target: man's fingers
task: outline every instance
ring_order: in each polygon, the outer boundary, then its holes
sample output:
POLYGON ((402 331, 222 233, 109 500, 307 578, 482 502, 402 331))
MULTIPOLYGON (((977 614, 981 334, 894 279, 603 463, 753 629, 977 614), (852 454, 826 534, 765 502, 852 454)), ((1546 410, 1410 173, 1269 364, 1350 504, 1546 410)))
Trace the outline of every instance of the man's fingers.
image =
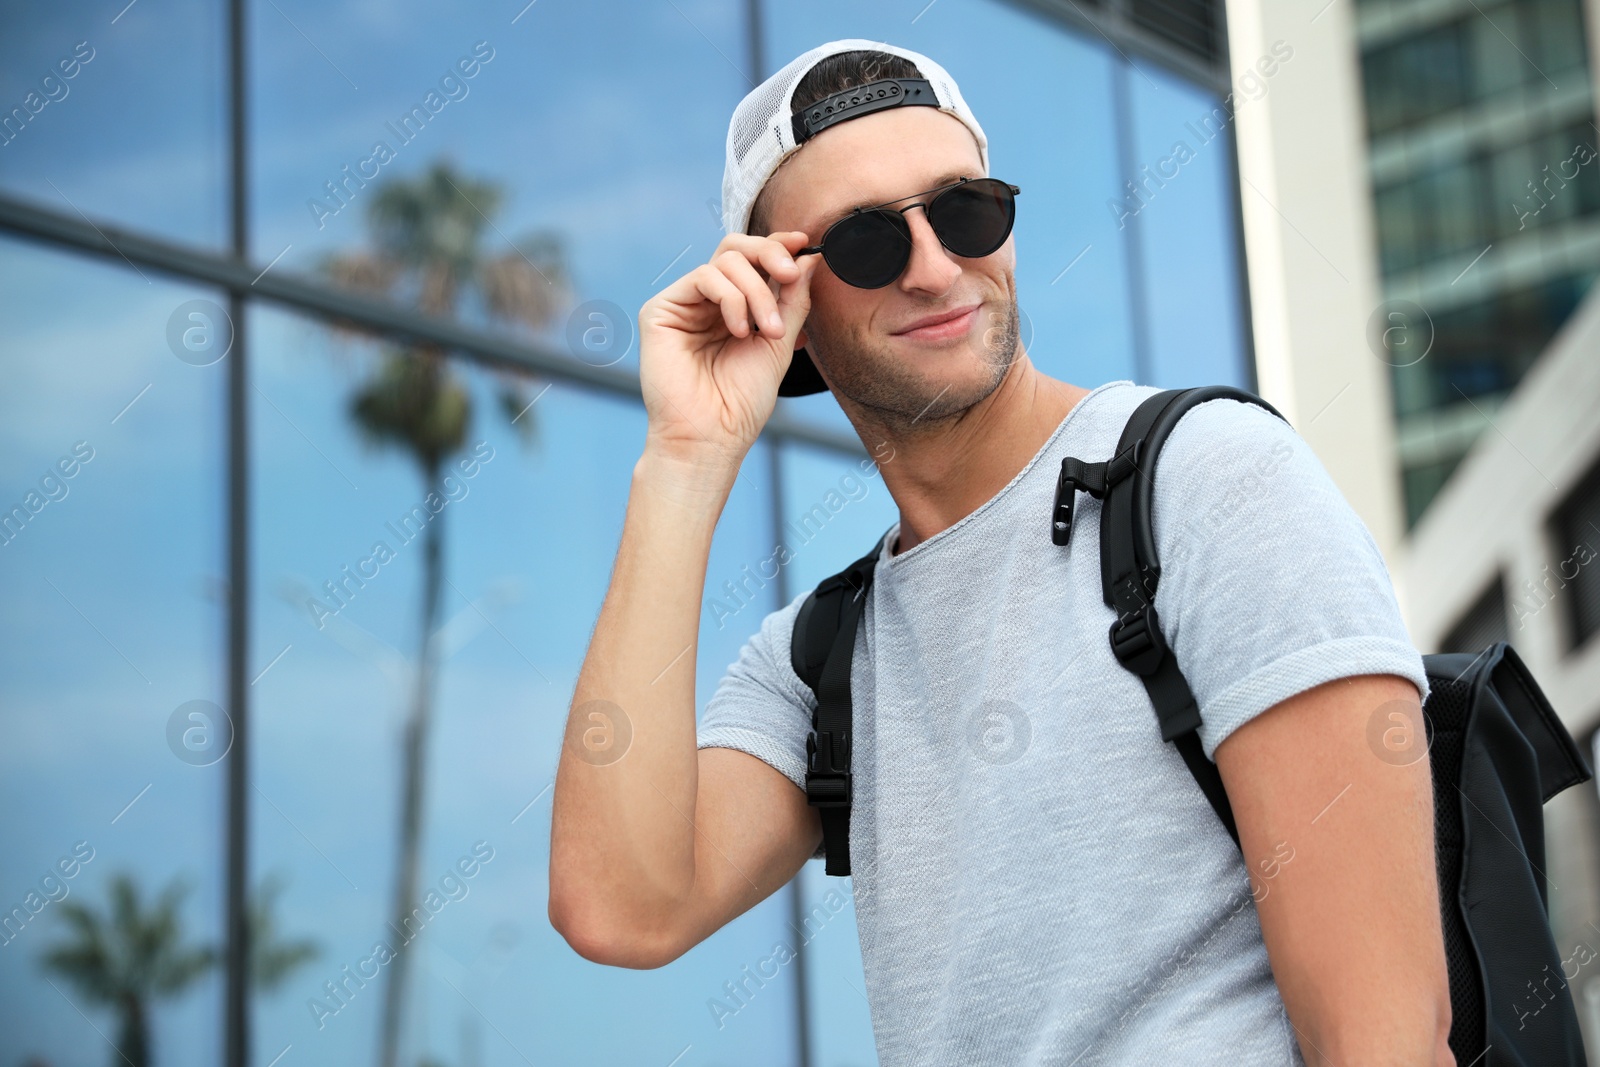
POLYGON ((798 269, 794 262, 793 253, 806 246, 806 234, 798 231, 779 231, 767 237, 745 234, 732 234, 724 237, 712 257, 712 262, 726 252, 731 250, 760 265, 767 273, 782 282, 795 279, 798 269))
POLYGON ((805 237, 803 233, 792 232, 775 235, 763 244, 760 251, 760 262, 770 275, 781 282, 794 280, 798 276, 799 270, 792 253, 804 246, 805 237))
POLYGON ((821 254, 813 253, 802 258, 797 267, 799 273, 795 281, 783 283, 780 287, 778 297, 779 310, 784 322, 785 333, 792 345, 805 322, 811 306, 809 286, 816 271, 821 267, 821 254))
POLYGON ((729 250, 718 257, 715 264, 738 287, 745 297, 751 321, 756 329, 769 336, 782 336, 782 322, 774 295, 768 282, 758 274, 754 266, 736 250, 729 250))
POLYGON ((685 275, 662 293, 665 298, 686 306, 707 302, 715 304, 730 334, 743 339, 755 332, 771 337, 781 336, 793 326, 768 280, 769 275, 782 290, 792 287, 801 277, 804 268, 795 261, 792 253, 805 246, 806 234, 796 231, 774 233, 767 237, 748 234, 726 235, 709 261, 685 275), (779 324, 774 326, 771 316, 777 316, 779 324))
POLYGON ((794 279, 781 282, 778 289, 777 300, 780 310, 784 312, 799 299, 809 296, 809 283, 821 261, 821 254, 812 254, 801 258, 797 263, 797 273, 794 279))
POLYGON ((745 296, 724 273, 712 264, 704 264, 687 276, 692 279, 696 290, 704 299, 718 305, 725 323, 730 332, 736 336, 744 337, 748 328, 748 310, 745 296))

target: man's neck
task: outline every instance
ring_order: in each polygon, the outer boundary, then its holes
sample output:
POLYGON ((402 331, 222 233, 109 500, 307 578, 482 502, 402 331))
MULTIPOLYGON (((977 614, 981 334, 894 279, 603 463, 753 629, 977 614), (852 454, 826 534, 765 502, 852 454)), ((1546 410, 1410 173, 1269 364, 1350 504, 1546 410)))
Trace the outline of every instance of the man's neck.
POLYGON ((959 521, 995 496, 1039 451, 1075 404, 1090 391, 1043 375, 1021 352, 995 392, 964 412, 915 435, 903 435, 875 427, 856 426, 879 465, 886 486, 900 509, 900 529, 891 553, 900 554, 959 521))

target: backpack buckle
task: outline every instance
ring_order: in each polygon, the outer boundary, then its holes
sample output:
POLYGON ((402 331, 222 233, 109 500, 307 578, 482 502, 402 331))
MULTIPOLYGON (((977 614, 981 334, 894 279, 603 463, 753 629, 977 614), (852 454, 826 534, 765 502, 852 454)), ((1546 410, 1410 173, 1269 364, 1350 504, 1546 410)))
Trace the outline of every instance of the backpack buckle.
POLYGON ((1110 625, 1109 636, 1113 653, 1124 667, 1141 676, 1154 674, 1168 650, 1153 601, 1148 600, 1126 615, 1121 615, 1110 625))
POLYGON ((853 798, 852 774, 848 768, 851 747, 849 731, 843 732, 836 738, 832 732, 818 733, 814 731, 807 736, 807 770, 805 781, 807 803, 812 806, 826 808, 849 808, 853 798))
POLYGON ((1057 484, 1052 514, 1051 531, 1052 543, 1058 546, 1067 546, 1070 540, 1076 491, 1080 489, 1099 499, 1104 499, 1111 488, 1136 470, 1143 442, 1141 437, 1127 450, 1108 461, 1088 463, 1071 456, 1063 458, 1057 484))
POLYGON ((1102 497, 1106 491, 1105 480, 1106 463, 1085 464, 1082 460, 1070 456, 1063 458, 1057 484, 1052 515, 1051 534, 1053 545, 1066 546, 1070 540, 1076 491, 1079 487, 1098 497, 1102 497))

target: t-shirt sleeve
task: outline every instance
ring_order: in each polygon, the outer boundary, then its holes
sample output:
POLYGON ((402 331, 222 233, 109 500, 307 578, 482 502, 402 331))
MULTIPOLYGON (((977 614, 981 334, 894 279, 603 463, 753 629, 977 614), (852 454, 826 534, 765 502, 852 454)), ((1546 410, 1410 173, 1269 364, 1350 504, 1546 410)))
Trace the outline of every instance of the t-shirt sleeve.
MULTIPOLYGON (((804 790, 806 767, 806 741, 811 729, 815 695, 794 672, 790 657, 790 641, 796 616, 810 590, 805 591, 783 608, 768 614, 721 679, 697 726, 697 748, 720 747, 740 750, 764 761, 804 790)), ((824 856, 820 844, 813 858, 824 856)))
POLYGON ((1155 601, 1163 630, 1196 699, 1203 721, 1198 732, 1207 758, 1238 727, 1279 702, 1327 681, 1364 674, 1394 674, 1411 680, 1425 701, 1429 686, 1421 656, 1405 629, 1388 569, 1370 533, 1310 447, 1289 424, 1254 404, 1219 398, 1191 408, 1172 431, 1158 456, 1152 519, 1162 573, 1155 601))

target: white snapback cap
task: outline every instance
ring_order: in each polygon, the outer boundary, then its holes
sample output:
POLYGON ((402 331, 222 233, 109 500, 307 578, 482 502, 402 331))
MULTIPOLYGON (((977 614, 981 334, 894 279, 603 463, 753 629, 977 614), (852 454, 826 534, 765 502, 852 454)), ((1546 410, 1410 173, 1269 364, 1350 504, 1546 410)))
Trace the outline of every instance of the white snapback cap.
POLYGON ((733 112, 727 139, 722 194, 722 222, 726 234, 745 232, 756 197, 781 163, 810 137, 830 124, 902 104, 925 104, 954 115, 968 127, 976 140, 985 177, 989 167, 986 135, 961 96, 955 81, 942 66, 920 53, 881 42, 862 39, 841 39, 818 46, 797 57, 746 95, 733 112), (870 49, 907 59, 916 65, 922 79, 883 79, 855 89, 833 95, 809 107, 804 115, 792 116, 792 98, 797 85, 819 61, 835 54, 870 49), (917 99, 931 91, 933 100, 917 99))

